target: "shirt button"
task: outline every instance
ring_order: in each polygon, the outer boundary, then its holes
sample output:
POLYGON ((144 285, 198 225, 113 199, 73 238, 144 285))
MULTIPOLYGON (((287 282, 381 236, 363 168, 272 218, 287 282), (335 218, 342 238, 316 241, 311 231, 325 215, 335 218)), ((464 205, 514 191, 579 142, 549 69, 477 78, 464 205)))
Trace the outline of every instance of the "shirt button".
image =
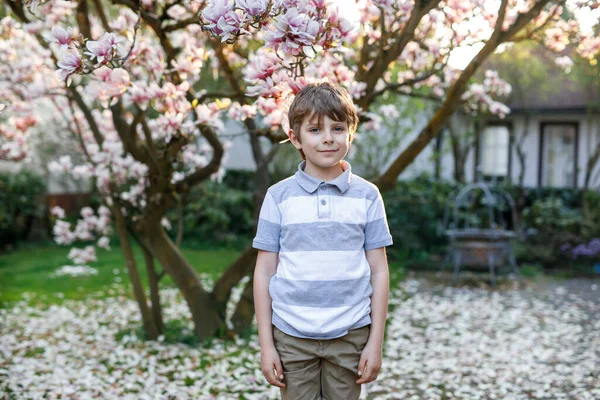
POLYGON ((326 201, 325 200, 321 200, 321 204, 324 205, 326 205, 326 201))

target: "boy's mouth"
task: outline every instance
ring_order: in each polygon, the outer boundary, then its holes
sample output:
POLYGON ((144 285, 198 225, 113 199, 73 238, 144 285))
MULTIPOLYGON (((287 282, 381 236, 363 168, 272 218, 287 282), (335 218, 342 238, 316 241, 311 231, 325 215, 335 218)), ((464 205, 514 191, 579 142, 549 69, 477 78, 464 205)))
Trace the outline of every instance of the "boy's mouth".
POLYGON ((336 149, 334 150, 323 150, 319 152, 322 152, 330 153, 335 152, 339 150, 336 149))

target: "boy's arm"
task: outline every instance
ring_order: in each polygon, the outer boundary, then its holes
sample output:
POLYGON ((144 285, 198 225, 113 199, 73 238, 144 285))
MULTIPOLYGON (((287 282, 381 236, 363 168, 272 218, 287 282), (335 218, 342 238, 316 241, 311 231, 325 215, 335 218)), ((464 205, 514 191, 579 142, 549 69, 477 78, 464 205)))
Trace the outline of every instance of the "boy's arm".
POLYGON ((381 346, 383 344, 387 315, 389 296, 389 273, 385 247, 366 251, 366 257, 371 269, 371 284, 373 289, 373 293, 371 299, 371 321, 372 319, 369 341, 373 341, 381 346))
POLYGON ((271 277, 276 273, 278 258, 278 253, 259 250, 254 275, 254 296, 255 310, 259 335, 259 341, 261 348, 274 345, 272 327, 272 300, 269 293, 269 285, 271 277))
POLYGON ((259 250, 254 273, 254 282, 253 286, 255 311, 257 322, 261 352, 261 365, 262 371, 265 377, 270 384, 280 387, 286 387, 282 382, 283 378, 283 371, 280 359, 274 344, 272 325, 272 300, 269 293, 269 285, 271 277, 276 273, 279 253, 259 250))
POLYGON ((366 257, 371 269, 371 277, 370 281, 373 289, 373 293, 371 299, 371 326, 369 339, 361 355, 359 366, 359 374, 360 378, 356 382, 359 384, 370 382, 375 380, 381 368, 382 360, 382 350, 387 316, 389 293, 389 273, 385 247, 365 251, 366 257))

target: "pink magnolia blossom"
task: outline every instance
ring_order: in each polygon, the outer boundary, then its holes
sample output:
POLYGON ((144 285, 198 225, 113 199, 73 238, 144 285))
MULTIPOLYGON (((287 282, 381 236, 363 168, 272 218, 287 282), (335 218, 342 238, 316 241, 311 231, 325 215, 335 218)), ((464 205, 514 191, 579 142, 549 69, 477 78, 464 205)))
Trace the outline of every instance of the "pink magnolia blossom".
POLYGON ((70 228, 71 224, 65 221, 57 220, 53 227, 53 233, 54 239, 57 244, 64 245, 69 245, 73 243, 76 239, 75 235, 71 232, 70 228))
POLYGON ((59 68, 56 72, 56 75, 60 80, 65 81, 71 75, 79 71, 82 67, 82 61, 79 52, 74 50, 67 50, 62 56, 57 64, 59 68))
POLYGON ((292 8, 287 10, 284 14, 275 18, 273 29, 265 34, 265 44, 276 50, 281 50, 282 53, 297 56, 302 52, 312 54, 311 46, 315 44, 316 37, 319 32, 319 23, 307 14, 299 12, 298 8, 292 8))
POLYGON ((73 39, 73 31, 71 27, 68 27, 65 31, 65 29, 59 26, 52 27, 52 43, 56 43, 60 46, 62 50, 68 49, 71 45, 77 43, 73 39))
POLYGON ((110 69, 110 68, 104 66, 92 72, 95 78, 88 85, 88 94, 94 98, 96 98, 107 107, 109 98, 116 98, 124 93, 130 85, 130 77, 127 71, 121 68, 110 69))
POLYGON ((491 114, 497 115, 501 118, 505 118, 506 114, 510 113, 510 108, 502 103, 494 101, 489 105, 489 110, 491 114))
POLYGON ((64 210, 62 207, 58 206, 54 206, 50 211, 51 214, 59 219, 64 219, 66 215, 64 210))
POLYGON ((237 0, 237 5, 242 9, 248 14, 253 17, 257 17, 262 15, 267 9, 269 1, 267 0, 237 0))
POLYGON ((68 258, 72 260, 76 264, 80 265, 89 263, 90 262, 97 261, 96 252, 94 246, 87 246, 83 249, 79 249, 73 248, 69 253, 68 258))
POLYGON ((131 101, 139 106, 141 110, 146 110, 150 101, 153 99, 152 93, 148 86, 147 82, 143 81, 135 81, 131 86, 127 92, 128 93, 128 97, 131 101))
POLYGON ((207 7, 203 9, 202 16, 210 23, 205 27, 216 35, 221 36, 223 42, 229 39, 231 35, 239 31, 241 26, 241 22, 240 18, 233 9, 234 3, 227 0, 212 0, 207 7))
POLYGON ((58 161, 53 161, 48 164, 48 168, 51 173, 59 174, 64 173, 68 173, 72 170, 73 166, 70 155, 66 155, 60 157, 58 161))
POLYGON ((110 250, 110 240, 108 237, 102 236, 97 242, 97 246, 106 250, 110 250))
MULTIPOLYGON (((28 154, 28 149, 25 137, 21 136, 17 136, 12 140, 4 143, 0 142, 0 160, 16 161, 20 161, 26 158, 28 154)), ((2 132, 2 127, 0 124, 0 135, 2 132)))
POLYGON ((169 8, 167 12, 167 14, 171 17, 176 20, 183 20, 190 17, 190 13, 186 8, 182 6, 177 4, 169 8))
POLYGON ((86 42, 86 48, 89 50, 83 53, 89 55, 93 61, 94 58, 96 58, 98 62, 102 64, 110 61, 113 57, 116 51, 118 43, 117 36, 113 33, 105 33, 102 39, 97 41, 90 41, 92 40, 86 42))
POLYGON ((272 50, 270 51, 266 49, 261 49, 255 54, 250 56, 250 59, 243 71, 245 80, 250 83, 255 81, 264 79, 272 75, 277 70, 281 69, 280 61, 276 54, 272 50))

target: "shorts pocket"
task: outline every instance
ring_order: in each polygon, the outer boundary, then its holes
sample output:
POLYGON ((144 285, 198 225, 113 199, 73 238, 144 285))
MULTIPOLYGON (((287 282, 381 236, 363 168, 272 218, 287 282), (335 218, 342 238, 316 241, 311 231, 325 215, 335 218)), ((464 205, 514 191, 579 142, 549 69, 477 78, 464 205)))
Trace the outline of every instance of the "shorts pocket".
POLYGON ((285 337, 286 337, 286 334, 273 325, 272 326, 273 335, 274 343, 278 349, 279 346, 283 346, 285 337))
POLYGON ((345 337, 346 341, 352 344, 358 351, 362 351, 368 341, 370 334, 370 324, 360 328, 350 330, 345 337))
POLYGON ((320 359, 314 359, 309 361, 308 361, 283 364, 284 374, 285 375, 295 374, 299 374, 312 369, 316 368, 320 362, 320 359))

